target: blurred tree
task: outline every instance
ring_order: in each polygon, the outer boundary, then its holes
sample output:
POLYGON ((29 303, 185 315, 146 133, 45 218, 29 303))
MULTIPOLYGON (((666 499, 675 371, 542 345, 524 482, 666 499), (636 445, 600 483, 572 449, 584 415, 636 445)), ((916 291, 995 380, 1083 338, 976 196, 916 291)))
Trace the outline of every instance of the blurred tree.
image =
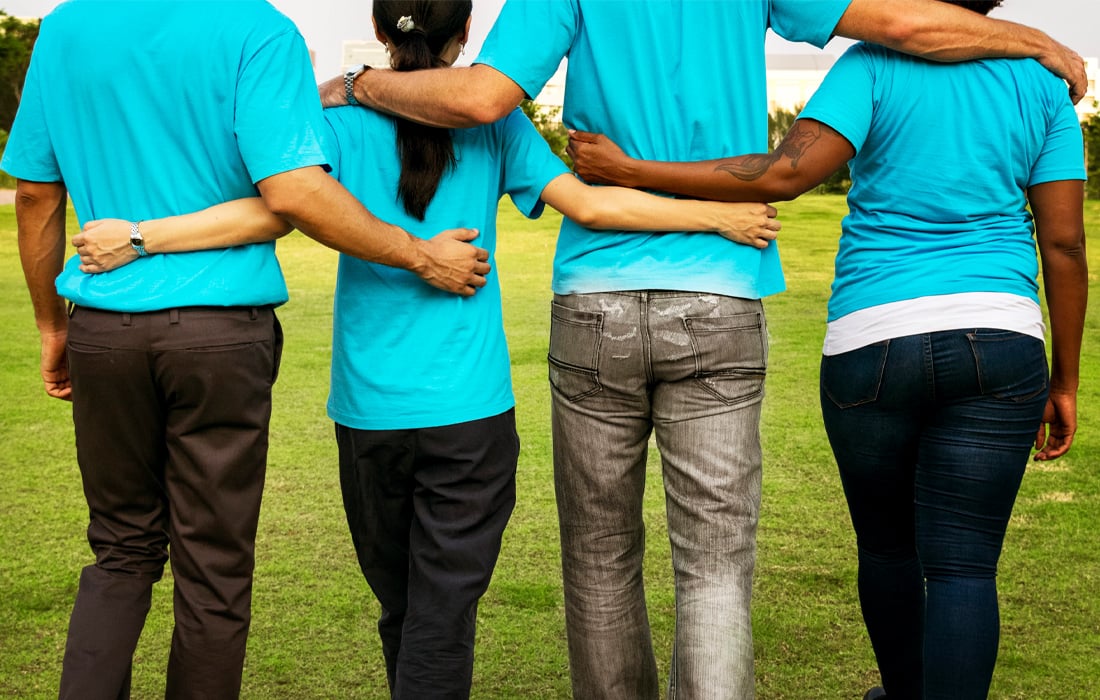
POLYGON ((520 107, 546 141, 552 150, 568 167, 572 168, 572 161, 565 152, 568 145, 568 132, 560 120, 561 107, 547 107, 539 105, 530 99, 521 101, 520 107))
POLYGON ((11 16, 0 10, 0 130, 7 132, 11 127, 19 102, 32 50, 39 31, 39 20, 24 21, 11 16))
POLYGON ((1086 168, 1088 179, 1086 187, 1086 197, 1093 199, 1100 199, 1100 112, 1096 112, 1082 122, 1082 127, 1085 146, 1086 168))
MULTIPOLYGON (((793 125, 804 105, 799 103, 790 111, 779 106, 769 113, 768 123, 769 137, 769 150, 774 151, 793 125)), ((832 194, 846 194, 851 185, 850 171, 846 163, 813 191, 817 193, 832 194)))

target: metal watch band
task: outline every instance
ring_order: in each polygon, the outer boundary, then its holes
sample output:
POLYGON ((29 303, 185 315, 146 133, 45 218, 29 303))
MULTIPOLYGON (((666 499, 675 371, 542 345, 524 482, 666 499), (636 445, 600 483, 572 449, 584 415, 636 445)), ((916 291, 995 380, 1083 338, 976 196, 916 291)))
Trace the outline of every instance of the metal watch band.
POLYGON ((345 97, 348 105, 357 105, 361 104, 356 99, 354 95, 354 88, 355 78, 370 68, 365 64, 361 64, 358 68, 352 69, 347 71, 344 76, 345 97))
POLYGON ((130 243, 133 249, 137 252, 139 257, 147 256, 143 238, 139 228, 140 221, 131 222, 130 231, 130 243))

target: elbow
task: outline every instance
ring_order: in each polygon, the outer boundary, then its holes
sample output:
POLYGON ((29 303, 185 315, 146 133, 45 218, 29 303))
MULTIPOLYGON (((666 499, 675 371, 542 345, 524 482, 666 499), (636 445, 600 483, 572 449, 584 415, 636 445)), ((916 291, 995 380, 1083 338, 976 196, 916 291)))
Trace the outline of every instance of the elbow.
POLYGON ((55 205, 64 200, 67 194, 65 186, 59 182, 38 182, 19 179, 17 181, 15 198, 16 204, 27 207, 32 206, 44 206, 55 205))
POLYGON ((475 126, 493 123, 507 116, 517 105, 504 100, 467 99, 463 104, 457 106, 457 113, 466 126, 475 126))
POLYGON ((788 201, 795 199, 802 194, 816 187, 820 182, 810 181, 805 178, 799 177, 796 171, 795 174, 762 178, 756 191, 757 199, 767 202, 788 201))
POLYGON ((572 203, 568 216, 575 223, 586 228, 597 230, 613 228, 618 228, 617 224, 621 222, 622 216, 616 216, 617 210, 599 197, 599 188, 588 188, 593 196, 580 197, 572 203))
POLYGON ((569 218, 581 226, 591 229, 597 229, 606 228, 606 220, 594 206, 582 206, 571 212, 569 218))
POLYGON ((525 96, 524 90, 508 76, 485 64, 475 64, 466 69, 456 69, 467 71, 464 85, 468 88, 461 93, 462 98, 454 101, 449 106, 465 126, 474 126, 496 122, 506 116, 519 105, 525 96))
POLYGON ((781 182, 766 188, 763 192, 762 200, 768 202, 789 201, 795 199, 799 196, 813 187, 813 185, 808 186, 804 186, 796 182, 781 182))
POLYGON ((479 99, 471 92, 470 97, 452 106, 453 112, 464 128, 493 123, 505 117, 516 107, 518 103, 514 104, 504 99, 479 99))
POLYGON ((912 47, 918 39, 921 33, 921 27, 910 17, 893 14, 886 21, 882 22, 877 31, 879 36, 875 42, 891 48, 912 47))
POLYGON ((321 200, 321 189, 323 180, 329 177, 318 167, 309 167, 277 174, 260 181, 257 186, 266 207, 288 227, 301 218, 302 213, 308 211, 311 205, 321 200))
POLYGON ((842 17, 835 29, 835 34, 846 38, 878 44, 895 49, 912 44, 922 31, 918 17, 912 12, 904 12, 895 7, 895 3, 881 2, 881 0, 873 0, 873 2, 853 3, 842 17))

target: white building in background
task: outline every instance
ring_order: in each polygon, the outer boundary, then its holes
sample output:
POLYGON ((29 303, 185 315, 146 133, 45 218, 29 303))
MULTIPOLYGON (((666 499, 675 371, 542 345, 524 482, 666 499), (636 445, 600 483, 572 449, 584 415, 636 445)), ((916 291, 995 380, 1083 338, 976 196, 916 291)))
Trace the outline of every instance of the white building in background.
POLYGON ((551 109, 555 108, 559 110, 556 117, 559 122, 561 118, 560 110, 563 106, 564 100, 567 65, 567 59, 563 59, 557 70, 546 83, 542 91, 533 100, 542 107, 551 109))
POLYGON ((341 72, 346 71, 352 67, 365 64, 373 68, 390 68, 389 55, 384 46, 374 38, 370 40, 344 40, 342 44, 341 61, 341 72))
POLYGON ((835 56, 827 54, 807 54, 770 54, 766 55, 767 87, 769 111, 773 111, 779 108, 790 111, 805 104, 820 85, 825 76, 836 60, 835 56))
POLYGON ((1100 111, 1100 93, 1098 93, 1098 78, 1100 78, 1100 61, 1097 57, 1085 58, 1086 66, 1086 73, 1088 77, 1088 90, 1085 98, 1080 101, 1076 106, 1077 113, 1082 120, 1100 111))

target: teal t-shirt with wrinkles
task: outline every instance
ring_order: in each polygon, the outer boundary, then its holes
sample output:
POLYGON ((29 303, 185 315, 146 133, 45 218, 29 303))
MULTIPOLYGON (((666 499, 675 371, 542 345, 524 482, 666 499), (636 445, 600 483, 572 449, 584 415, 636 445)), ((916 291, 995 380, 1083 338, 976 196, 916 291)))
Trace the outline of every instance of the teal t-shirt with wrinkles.
MULTIPOLYGON (((565 56, 569 56, 563 119, 569 127, 607 134, 632 157, 669 161, 696 161, 767 150, 767 109, 764 38, 768 27, 791 41, 806 41, 820 47, 827 42, 850 0, 647 0, 641 3, 618 0, 507 0, 476 61, 503 72, 531 96, 537 95, 565 56)), ((558 294, 648 289, 685 290, 757 298, 782 291, 785 286, 775 243, 762 250, 734 244, 714 234, 677 232, 652 234, 592 232, 566 219, 561 228, 554 263, 553 288, 558 294)))
POLYGON ((423 238, 431 238, 443 230, 462 227, 478 229, 479 235, 472 243, 489 251, 492 268, 485 286, 467 298, 433 288, 411 272, 340 255, 334 306, 332 362, 328 415, 337 423, 363 430, 409 429, 443 426, 496 416, 514 406, 508 350, 503 328, 499 276, 495 263, 497 203, 507 193, 522 214, 536 219, 544 208, 539 196, 550 181, 568 171, 519 109, 496 123, 472 129, 452 130, 457 167, 445 174, 422 222, 407 214, 397 195, 400 166, 395 143, 395 124, 391 118, 356 106, 324 110, 330 130, 325 141, 336 178, 378 217, 423 238))
POLYGON ((850 164, 853 184, 848 195, 849 214, 843 221, 828 317, 830 321, 864 308, 926 296, 973 292, 1004 292, 1037 300, 1037 262, 1032 218, 1027 208, 1026 188, 1046 182, 1085 179, 1082 133, 1064 83, 1031 59, 989 60, 952 64, 928 62, 873 45, 855 44, 839 59, 799 117, 824 122, 847 139, 857 151, 850 164))
MULTIPOLYGON (((80 223, 102 218, 143 220, 193 212, 230 200, 258 195, 253 183, 280 172, 326 163, 319 138, 324 121, 306 45, 293 23, 263 0, 141 0, 71 0, 58 6, 42 23, 15 123, 0 168, 23 180, 65 183, 80 223)), ((74 255, 57 281, 58 293, 79 305, 116 311, 139 312, 176 307, 280 304, 288 298, 273 242, 210 251, 149 255, 108 273, 91 275, 80 272, 74 255)))

